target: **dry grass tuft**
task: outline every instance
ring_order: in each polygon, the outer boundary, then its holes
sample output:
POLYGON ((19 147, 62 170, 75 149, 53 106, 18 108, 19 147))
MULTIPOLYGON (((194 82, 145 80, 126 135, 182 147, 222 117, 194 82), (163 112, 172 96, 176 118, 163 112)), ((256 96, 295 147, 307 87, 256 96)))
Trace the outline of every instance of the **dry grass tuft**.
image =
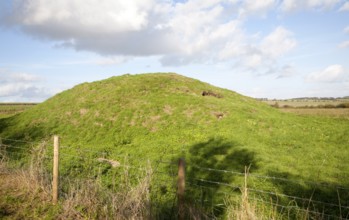
POLYGON ((44 154, 43 151, 46 147, 44 142, 32 150, 32 159, 29 167, 18 169, 10 168, 9 163, 9 158, 4 156, 0 162, 0 218, 5 217, 9 219, 21 219, 52 218, 55 209, 50 207, 51 193, 51 188, 49 178, 44 170, 43 163, 43 158, 44 154), (51 209, 51 214, 46 212, 51 209))
POLYGON ((151 219, 150 206, 150 183, 152 175, 152 171, 150 165, 146 170, 144 177, 139 179, 137 186, 132 186, 128 177, 128 167, 125 168, 124 177, 125 181, 118 187, 122 188, 117 192, 113 193, 102 187, 99 180, 87 180, 83 181, 81 180, 69 183, 69 189, 61 203, 63 210, 58 218, 61 219, 151 219))
POLYGON ((254 200, 250 198, 249 192, 247 186, 247 181, 249 170, 249 168, 245 168, 245 176, 244 185, 241 189, 241 200, 237 203, 232 202, 230 198, 226 198, 227 212, 227 219, 246 220, 256 220, 265 219, 272 220, 277 219, 277 212, 276 207, 274 207, 258 206, 257 201, 252 201, 254 200))
POLYGON ((250 202, 248 192, 247 185, 248 169, 245 169, 245 178, 244 185, 241 189, 241 193, 242 191, 240 206, 229 205, 232 207, 228 209, 227 213, 228 219, 247 220, 255 220, 259 219, 257 213, 256 204, 250 202))

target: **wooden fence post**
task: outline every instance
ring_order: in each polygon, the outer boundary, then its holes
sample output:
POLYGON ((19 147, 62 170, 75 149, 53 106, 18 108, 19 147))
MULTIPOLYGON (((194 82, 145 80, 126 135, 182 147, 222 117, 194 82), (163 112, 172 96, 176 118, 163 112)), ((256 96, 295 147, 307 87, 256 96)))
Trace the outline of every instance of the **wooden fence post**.
POLYGON ((178 219, 181 220, 185 219, 185 202, 184 198, 185 188, 185 162, 183 158, 180 158, 178 164, 178 175, 177 188, 178 206, 178 219))
POLYGON ((55 135, 54 138, 54 146, 53 165, 53 179, 52 192, 53 204, 57 204, 58 198, 58 194, 59 176, 59 144, 60 146, 59 140, 59 136, 55 135))

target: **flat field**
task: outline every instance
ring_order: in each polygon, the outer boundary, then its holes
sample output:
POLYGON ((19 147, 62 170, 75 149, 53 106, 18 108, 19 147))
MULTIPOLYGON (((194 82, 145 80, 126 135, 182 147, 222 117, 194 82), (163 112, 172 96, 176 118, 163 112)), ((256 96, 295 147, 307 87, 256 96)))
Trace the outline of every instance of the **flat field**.
POLYGON ((323 99, 300 99, 278 100, 263 100, 263 102, 271 106, 279 108, 282 112, 293 113, 299 115, 321 116, 339 118, 349 118, 349 99, 347 98, 327 99, 323 99))
POLYGON ((36 103, 0 103, 0 118, 3 118, 11 116, 22 112, 36 105, 36 103))
POLYGON ((320 99, 296 99, 276 100, 263 100, 263 102, 268 104, 272 106, 277 106, 280 108, 285 108, 289 107, 290 108, 313 108, 332 107, 330 106, 335 107, 341 104, 348 103, 349 103, 349 99, 347 98, 326 99, 320 99))
POLYGON ((280 110, 283 112, 293 113, 299 115, 305 115, 324 116, 338 118, 345 118, 349 119, 349 108, 281 108, 280 110))

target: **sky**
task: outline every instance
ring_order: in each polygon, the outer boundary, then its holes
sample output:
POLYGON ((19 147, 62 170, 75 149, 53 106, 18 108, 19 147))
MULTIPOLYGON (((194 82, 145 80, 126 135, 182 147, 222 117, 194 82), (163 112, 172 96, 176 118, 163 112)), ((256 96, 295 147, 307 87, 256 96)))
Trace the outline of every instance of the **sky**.
POLYGON ((132 74, 156 72, 173 72, 209 83, 212 85, 232 90, 244 95, 257 98, 284 99, 298 97, 340 97, 349 95, 349 1, 344 0, 208 0, 60 0, 0 0, 0 102, 42 102, 58 93, 84 82, 90 82, 128 73, 132 74))

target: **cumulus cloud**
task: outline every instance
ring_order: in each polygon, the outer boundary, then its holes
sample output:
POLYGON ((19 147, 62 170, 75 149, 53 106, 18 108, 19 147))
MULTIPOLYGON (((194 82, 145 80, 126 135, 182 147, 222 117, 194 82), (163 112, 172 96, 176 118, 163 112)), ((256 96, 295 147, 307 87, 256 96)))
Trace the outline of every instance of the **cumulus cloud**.
POLYGON ((0 84, 5 84, 9 82, 15 82, 20 83, 40 81, 41 79, 39 76, 31 74, 25 73, 8 73, 7 70, 1 70, 0 73, 1 73, 0 78, 0 84))
POLYGON ((118 1, 110 0, 101 1, 95 0, 75 0, 77 1, 63 0, 54 2, 41 0, 18 0, 13 2, 14 5, 11 12, 5 18, 7 25, 18 26, 25 32, 40 39, 47 39, 59 42, 60 47, 69 47, 78 50, 84 50, 96 52, 100 54, 107 55, 111 54, 134 55, 162 54, 175 48, 169 41, 172 38, 164 32, 154 28, 157 22, 157 16, 160 16, 161 10, 152 7, 156 5, 154 0, 118 1), (157 9, 159 13, 155 13, 157 9))
MULTIPOLYGON (((221 50, 219 50, 219 56, 218 56, 221 60, 232 59, 237 60, 236 65, 241 65, 246 68, 253 71, 259 69, 270 69, 272 65, 274 65, 277 59, 283 56, 293 49, 297 44, 292 32, 281 26, 279 26, 270 32, 269 34, 262 38, 258 37, 254 37, 252 43, 246 39, 250 38, 242 32, 240 32, 240 37, 235 36, 235 40, 227 42, 221 50)), ((267 70, 268 73, 275 73, 276 71, 267 70)))
POLYGON ((160 56, 160 62, 164 65, 183 65, 194 62, 217 62, 231 60, 236 62, 241 61, 249 67, 255 67, 264 63, 267 57, 273 59, 284 54, 295 46, 295 41, 289 31, 283 27, 279 27, 263 39, 254 39, 244 31, 243 21, 240 17, 241 13, 252 14, 264 13, 276 6, 279 2, 275 0, 260 1, 220 0, 190 0, 182 2, 155 0, 144 0, 124 1, 106 0, 102 1, 94 0, 61 0, 56 2, 41 0, 15 0, 11 9, 2 20, 3 24, 18 27, 23 31, 39 39, 44 39, 53 41, 57 47, 73 48, 78 51, 90 51, 106 56, 107 60, 101 61, 100 64, 110 64, 122 62, 124 58, 113 59, 108 57, 160 56), (263 49, 268 46, 268 50, 263 49))
POLYGON ((69 35, 73 36, 89 34, 99 34, 96 32, 111 33, 116 33, 140 30, 147 25, 148 19, 148 11, 153 4, 152 0, 115 1, 81 0, 70 1, 68 0, 56 1, 34 0, 19 0, 14 2, 16 7, 13 16, 13 21, 22 23, 28 27, 36 28, 45 27, 46 30, 49 29, 45 34, 51 34, 51 37, 61 38, 60 31, 64 35, 69 35))
POLYGON ((242 15, 259 14, 263 15, 266 13, 276 5, 276 0, 267 0, 261 1, 249 0, 245 0, 247 1, 242 1, 244 2, 241 9, 240 10, 240 15, 242 15))
POLYGON ((340 8, 339 11, 349 11, 349 2, 345 2, 340 8))
MULTIPOLYGON (((341 43, 337 46, 340 48, 348 48, 349 46, 349 41, 345 41, 341 43)), ((349 34, 349 26, 348 26, 344 28, 343 31, 344 33, 349 34)))
POLYGON ((41 78, 35 75, 26 73, 10 73, 12 72, 2 70, 0 77, 0 100, 10 99, 14 101, 18 100, 31 101, 38 102, 36 101, 41 101, 51 96, 53 93, 38 84, 43 80, 41 78))
POLYGON ((340 2, 342 1, 340 0, 284 0, 281 4, 281 6, 280 6, 283 11, 289 12, 301 10, 313 9, 324 10, 332 8, 340 2))
POLYGON ((345 34, 349 34, 349 26, 348 26, 344 28, 343 31, 345 34))
POLYGON ((32 82, 39 81, 42 79, 39 76, 26 73, 15 73, 13 74, 12 74, 10 78, 11 78, 16 81, 19 82, 32 82))
POLYGON ((279 75, 277 77, 278 79, 290 77, 295 75, 296 73, 296 72, 295 68, 291 65, 284 65, 279 71, 278 69, 279 75))
POLYGON ((112 57, 106 57, 98 60, 94 62, 95 64, 103 66, 114 65, 122 64, 123 63, 128 62, 131 58, 126 57, 122 56, 114 56, 112 57))
POLYGON ((343 66, 336 64, 335 65, 331 65, 327 67, 323 70, 322 71, 314 72, 308 75, 306 79, 309 82, 319 82, 330 83, 341 82, 347 80, 348 80, 349 73, 348 72, 343 66))
POLYGON ((263 39, 261 46, 261 49, 266 52, 263 52, 274 58, 278 57, 286 53, 292 49, 297 45, 296 40, 291 36, 293 36, 292 32, 289 31, 283 27, 282 28, 281 26, 277 28, 271 33, 263 39))
POLYGON ((348 48, 349 46, 349 41, 345 41, 341 43, 338 45, 338 47, 343 48, 348 48))

